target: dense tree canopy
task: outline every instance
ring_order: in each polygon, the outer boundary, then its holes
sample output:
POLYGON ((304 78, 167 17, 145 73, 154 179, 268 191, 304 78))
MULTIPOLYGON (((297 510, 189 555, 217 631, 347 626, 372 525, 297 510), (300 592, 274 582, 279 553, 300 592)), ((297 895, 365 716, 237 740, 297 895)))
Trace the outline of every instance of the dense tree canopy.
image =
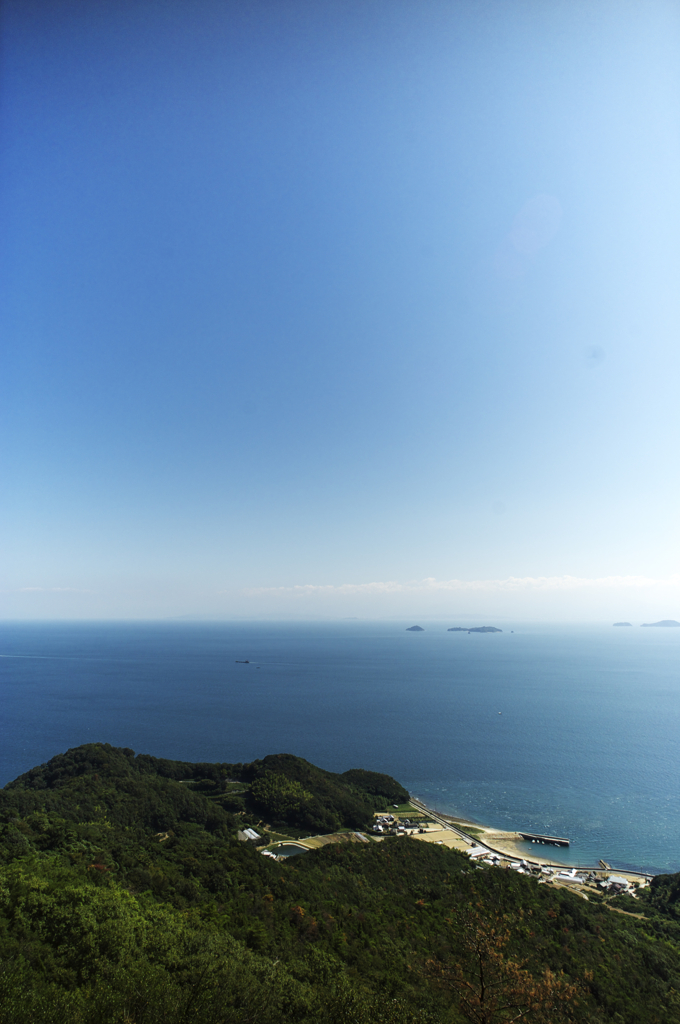
POLYGON ((679 876, 658 877, 645 903, 617 897, 618 905, 646 918, 613 913, 611 907, 503 870, 474 867, 462 854, 429 844, 397 838, 378 843, 330 845, 283 863, 265 859, 251 844, 237 841, 236 831, 248 822, 293 829, 309 821, 357 828, 378 807, 407 795, 394 780, 368 772, 327 773, 291 755, 275 755, 249 765, 181 763, 135 755, 132 751, 94 744, 75 749, 26 774, 0 792, 0 1024, 171 1024, 241 1022, 375 1022, 439 1024, 469 1020, 511 1020, 510 1010, 520 1004, 526 1021, 555 1018, 598 1024, 680 1024, 680 923, 675 922, 679 876), (496 985, 494 999, 479 996, 479 963, 496 985), (227 809, 228 800, 241 800, 240 814, 227 809))

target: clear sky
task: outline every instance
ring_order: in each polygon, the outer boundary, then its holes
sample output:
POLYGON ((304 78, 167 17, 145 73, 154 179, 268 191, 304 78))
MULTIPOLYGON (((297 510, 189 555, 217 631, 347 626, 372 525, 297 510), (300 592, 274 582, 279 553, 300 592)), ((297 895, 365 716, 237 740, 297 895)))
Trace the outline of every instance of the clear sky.
POLYGON ((680 10, 677 3, 591 0, 237 0, 7 0, 3 6, 1 204, 2 616, 13 618, 130 617, 468 617, 680 619, 678 378, 680 311, 680 10))

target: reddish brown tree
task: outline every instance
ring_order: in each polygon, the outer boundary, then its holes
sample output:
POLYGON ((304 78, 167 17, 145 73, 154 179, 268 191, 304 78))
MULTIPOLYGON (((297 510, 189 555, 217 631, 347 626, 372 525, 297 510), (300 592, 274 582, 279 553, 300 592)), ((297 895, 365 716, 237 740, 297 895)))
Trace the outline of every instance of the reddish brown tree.
POLYGON ((474 915, 466 915, 463 925, 460 956, 443 961, 428 960, 425 970, 437 984, 450 990, 456 997, 461 1014, 472 1024, 512 1024, 521 1020, 537 1024, 566 1024, 573 1019, 569 1009, 578 995, 578 988, 546 969, 537 977, 526 968, 527 961, 520 961, 505 953, 511 935, 501 919, 484 920, 474 915))

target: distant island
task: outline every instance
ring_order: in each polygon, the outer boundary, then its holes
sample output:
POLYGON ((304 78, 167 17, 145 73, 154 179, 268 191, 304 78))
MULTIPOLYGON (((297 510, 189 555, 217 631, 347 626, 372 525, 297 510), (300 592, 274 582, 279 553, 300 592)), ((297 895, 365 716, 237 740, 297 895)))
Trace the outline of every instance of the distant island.
POLYGON ((490 626, 483 626, 479 627, 472 627, 468 628, 464 627, 453 627, 448 629, 447 631, 460 632, 465 632, 469 633, 473 632, 484 633, 489 633, 502 632, 502 629, 490 626))
POLYGON ((406 631, 424 631, 423 627, 417 626, 419 625, 415 625, 411 627, 408 627, 406 631))
POLYGON ((629 622, 618 622, 613 624, 613 626, 617 627, 628 626, 633 625, 629 622))
POLYGON ((653 623, 645 623, 641 625, 644 627, 650 627, 654 626, 661 627, 680 627, 680 622, 673 620, 663 620, 653 623))

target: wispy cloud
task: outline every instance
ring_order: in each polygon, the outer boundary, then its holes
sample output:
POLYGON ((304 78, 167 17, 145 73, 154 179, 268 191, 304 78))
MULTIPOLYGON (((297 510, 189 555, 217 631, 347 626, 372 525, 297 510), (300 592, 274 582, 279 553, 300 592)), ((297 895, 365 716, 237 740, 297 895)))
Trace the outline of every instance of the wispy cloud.
POLYGON ((252 596, 268 594, 317 595, 338 595, 449 592, 507 592, 530 591, 564 591, 584 589, 647 589, 662 586, 680 586, 680 574, 664 579, 651 578, 642 576, 612 576, 592 578, 565 575, 547 577, 508 577, 504 579, 470 580, 438 580, 432 577, 410 582, 386 581, 376 581, 364 583, 328 584, 302 584, 280 587, 246 588, 245 593, 252 596))

